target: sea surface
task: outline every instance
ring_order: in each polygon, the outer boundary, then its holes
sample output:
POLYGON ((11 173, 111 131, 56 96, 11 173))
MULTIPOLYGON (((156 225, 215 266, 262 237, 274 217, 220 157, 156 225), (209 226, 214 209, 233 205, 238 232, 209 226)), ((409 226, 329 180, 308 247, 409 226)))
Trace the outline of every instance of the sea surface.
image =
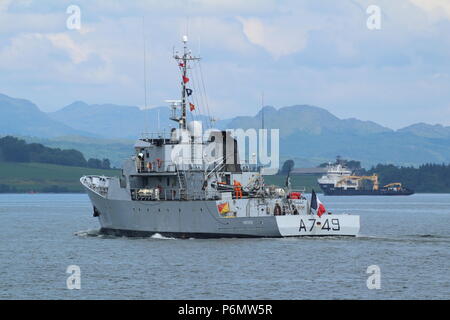
POLYGON ((406 197, 357 196, 353 197, 321 197, 327 208, 336 213, 352 213, 361 215, 361 236, 354 238, 317 238, 180 240, 155 236, 151 238, 106 237, 98 234, 99 225, 97 219, 92 217, 92 208, 86 194, 1 194, 0 199, 0 299, 450 299, 450 194, 418 194, 406 197), (80 289, 68 290, 66 282, 69 274, 65 272, 70 264, 80 267, 80 289), (380 289, 367 289, 368 266, 377 265, 380 271, 380 289))

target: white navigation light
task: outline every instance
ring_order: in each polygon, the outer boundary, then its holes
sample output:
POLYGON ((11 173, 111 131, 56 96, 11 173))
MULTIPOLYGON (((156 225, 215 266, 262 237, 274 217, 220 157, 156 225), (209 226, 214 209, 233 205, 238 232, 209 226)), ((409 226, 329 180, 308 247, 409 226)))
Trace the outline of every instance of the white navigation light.
POLYGON ((184 35, 182 39, 183 42, 186 43, 188 42, 188 38, 187 35, 184 35))

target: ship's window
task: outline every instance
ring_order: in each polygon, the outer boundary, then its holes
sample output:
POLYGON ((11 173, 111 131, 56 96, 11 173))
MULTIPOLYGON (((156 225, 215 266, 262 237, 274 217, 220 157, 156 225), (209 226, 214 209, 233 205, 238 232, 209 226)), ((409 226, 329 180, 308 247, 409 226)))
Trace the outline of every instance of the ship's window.
POLYGON ((167 178, 167 186, 170 186, 170 178, 167 178))

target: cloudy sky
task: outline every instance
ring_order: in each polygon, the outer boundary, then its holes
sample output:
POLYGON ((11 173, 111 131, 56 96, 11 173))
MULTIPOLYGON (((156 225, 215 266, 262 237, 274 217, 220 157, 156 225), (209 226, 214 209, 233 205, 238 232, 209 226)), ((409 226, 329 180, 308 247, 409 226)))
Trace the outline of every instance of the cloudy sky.
MULTIPOLYGON (((149 0, 145 1, 83 0, 0 0, 0 93, 32 100, 44 111, 54 111, 78 99, 90 103, 109 103, 144 106, 143 38, 146 40, 148 88, 148 106, 164 106, 164 100, 179 97, 179 76, 177 66, 172 58, 173 46, 179 47, 181 36, 188 33, 192 52, 203 56, 201 65, 210 109, 219 118, 255 114, 260 107, 262 91, 267 105, 278 107, 299 104, 320 105, 339 117, 372 120, 395 129, 417 122, 450 124, 450 0, 444 0, 239 0, 149 0), (77 5, 81 10, 81 30, 67 29, 67 7, 77 5), (377 5, 381 10, 381 30, 370 30, 367 26, 369 5, 377 5)), ((198 66, 193 76, 200 75, 198 66)))

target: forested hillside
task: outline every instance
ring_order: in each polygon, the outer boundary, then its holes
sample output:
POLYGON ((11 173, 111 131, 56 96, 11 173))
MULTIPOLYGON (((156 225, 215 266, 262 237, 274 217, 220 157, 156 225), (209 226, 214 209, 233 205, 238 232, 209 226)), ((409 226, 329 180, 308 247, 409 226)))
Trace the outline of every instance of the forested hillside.
POLYGON ((27 143, 23 140, 11 136, 0 138, 0 162, 24 162, 45 163, 69 166, 85 167, 101 169, 110 169, 110 161, 107 159, 101 159, 91 158, 87 160, 80 151, 72 149, 66 150, 62 150, 58 148, 50 148, 37 143, 27 143))
POLYGON ((383 185, 394 182, 400 182, 407 187, 411 188, 416 192, 422 193, 431 192, 431 193, 435 192, 450 193, 450 165, 442 164, 425 164, 418 167, 419 168, 379 164, 366 172, 369 174, 376 173, 379 175, 381 184, 383 185))

